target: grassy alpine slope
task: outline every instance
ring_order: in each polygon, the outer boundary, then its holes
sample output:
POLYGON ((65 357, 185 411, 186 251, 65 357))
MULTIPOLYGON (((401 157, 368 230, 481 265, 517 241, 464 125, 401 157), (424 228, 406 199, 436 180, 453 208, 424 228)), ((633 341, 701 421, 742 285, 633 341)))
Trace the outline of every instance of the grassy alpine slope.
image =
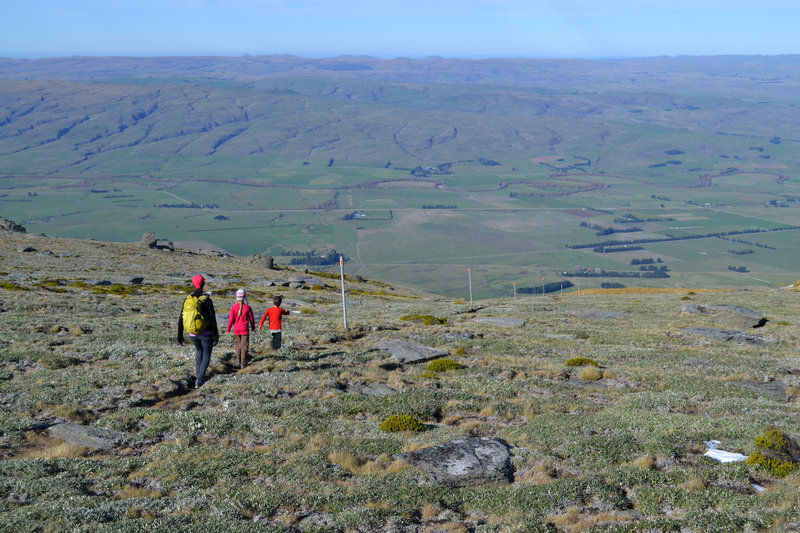
POLYGON ((748 531, 797 529, 800 518, 798 471, 781 478, 746 463, 722 464, 703 456, 706 441, 720 439, 722 449, 752 454, 756 439, 769 424, 799 436, 800 359, 797 355, 800 307, 796 293, 784 289, 739 291, 646 290, 568 294, 560 298, 492 299, 474 306, 368 280, 349 280, 348 332, 342 326, 337 280, 287 269, 264 271, 237 257, 142 248, 136 245, 4 233, 0 242, 0 316, 6 341, 0 351, 0 530, 5 531, 481 531, 748 531), (190 276, 204 272, 219 314, 227 312, 237 288, 246 287, 257 315, 263 313, 271 296, 280 290, 295 313, 285 320, 283 349, 269 351, 266 335, 255 334, 253 364, 242 371, 233 368, 232 338, 226 334, 213 353, 209 382, 199 390, 188 388, 193 372, 192 348, 175 344, 175 320, 190 276), (396 454, 468 436, 494 436, 513 444, 514 482, 461 488, 420 482, 417 471, 394 459, 396 454), (755 331, 770 342, 763 347, 706 340, 682 332, 683 326, 715 324, 679 312, 682 303, 745 304, 769 317, 766 326, 755 331), (433 372, 421 364, 392 365, 374 344, 386 339, 409 339, 446 350, 463 368, 433 372), (126 441, 104 450, 74 445, 49 435, 50 425, 65 422, 128 433, 126 441), (425 422, 424 432, 385 433, 378 426, 390 415, 411 415, 425 422), (361 395, 357 387, 364 384, 385 384, 396 391, 385 397, 361 395), (473 320, 484 317, 524 318, 522 327, 500 327, 473 320), (305 277, 305 288, 273 287, 266 281, 305 277), (575 357, 591 358, 599 367, 564 364, 575 357), (141 285, 128 284, 133 276, 145 277, 141 285))

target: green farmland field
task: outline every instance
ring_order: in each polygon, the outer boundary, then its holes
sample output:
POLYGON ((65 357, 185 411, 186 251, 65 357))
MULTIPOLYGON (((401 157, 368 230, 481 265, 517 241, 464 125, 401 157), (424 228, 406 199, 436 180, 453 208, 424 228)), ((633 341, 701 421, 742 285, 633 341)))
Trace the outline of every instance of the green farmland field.
POLYGON ((147 230, 188 249, 212 246, 236 255, 268 253, 284 264, 298 253, 342 253, 348 273, 411 285, 455 298, 469 295, 467 269, 471 269, 474 297, 506 296, 512 289, 566 281, 588 288, 611 282, 642 286, 728 287, 784 285, 798 280, 800 215, 800 141, 795 135, 800 116, 800 62, 795 58, 684 58, 606 62, 489 61, 485 62, 414 60, 400 63, 362 58, 364 68, 352 69, 353 63, 264 57, 256 64, 234 58, 201 60, 189 69, 177 58, 131 67, 138 59, 86 58, 70 61, 0 63, 0 216, 22 224, 30 233, 133 242, 147 230), (639 272, 638 261, 652 259, 669 274, 663 278, 563 276, 567 273, 639 272))

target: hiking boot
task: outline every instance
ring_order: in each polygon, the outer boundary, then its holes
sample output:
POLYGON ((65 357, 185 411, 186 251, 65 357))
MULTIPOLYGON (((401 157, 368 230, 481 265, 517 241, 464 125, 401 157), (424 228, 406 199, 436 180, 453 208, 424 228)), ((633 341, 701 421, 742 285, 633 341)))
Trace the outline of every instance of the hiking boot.
POLYGON ((195 381, 195 389, 199 389, 202 385, 202 382, 200 381, 195 381))

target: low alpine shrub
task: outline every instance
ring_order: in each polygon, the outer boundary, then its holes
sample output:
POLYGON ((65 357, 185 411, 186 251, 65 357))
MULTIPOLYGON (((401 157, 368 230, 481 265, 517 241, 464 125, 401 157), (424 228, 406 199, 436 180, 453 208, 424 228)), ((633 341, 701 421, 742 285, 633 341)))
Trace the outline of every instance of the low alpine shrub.
POLYGON ((565 366, 573 366, 577 367, 584 366, 593 366, 597 367, 599 366, 597 362, 590 358, 582 357, 575 357, 565 362, 565 366))
POLYGON ((434 372, 442 372, 450 370, 454 370, 463 368, 461 364, 451 359, 447 358, 441 358, 432 361, 427 365, 426 370, 434 372))
POLYGON ((382 422, 380 426, 380 430, 388 432, 407 431, 422 431, 425 427, 423 423, 418 419, 409 415, 392 415, 382 422))

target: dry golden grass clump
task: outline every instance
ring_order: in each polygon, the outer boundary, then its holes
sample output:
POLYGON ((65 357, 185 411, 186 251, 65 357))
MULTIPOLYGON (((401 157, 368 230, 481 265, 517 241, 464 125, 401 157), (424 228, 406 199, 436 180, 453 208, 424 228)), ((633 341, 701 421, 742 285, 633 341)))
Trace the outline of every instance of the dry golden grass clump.
POLYGON ((447 319, 438 317, 428 314, 421 314, 416 313, 412 314, 403 315, 400 319, 403 321, 409 322, 420 323, 426 325, 447 324, 447 319))
POLYGON ((578 374, 579 379, 587 381, 594 381, 602 379, 602 373, 597 367, 591 366, 582 366, 578 374))

